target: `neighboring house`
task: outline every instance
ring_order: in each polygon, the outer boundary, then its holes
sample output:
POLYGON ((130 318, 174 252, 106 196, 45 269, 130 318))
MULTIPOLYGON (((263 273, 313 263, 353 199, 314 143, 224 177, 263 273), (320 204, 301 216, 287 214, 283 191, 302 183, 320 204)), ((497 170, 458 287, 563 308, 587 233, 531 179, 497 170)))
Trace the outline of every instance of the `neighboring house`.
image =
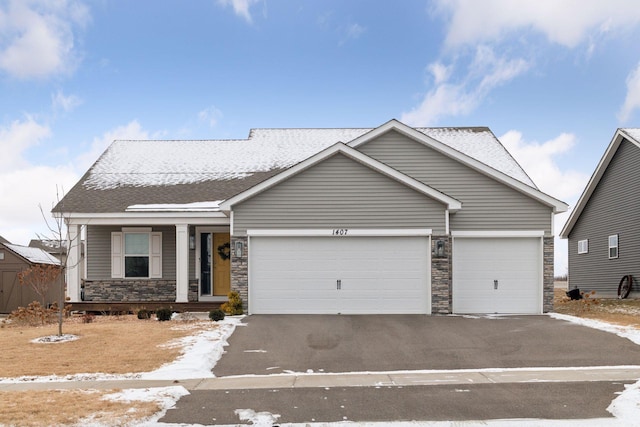
MULTIPOLYGON (((238 290, 250 313, 542 313, 553 309, 553 215, 567 210, 566 204, 540 191, 488 128, 412 128, 394 119, 374 129, 252 129, 248 139, 195 141, 115 141, 53 210, 67 221, 72 241, 86 229, 86 275, 71 267, 68 272, 68 291, 71 301, 106 302, 166 302, 175 307, 185 303, 224 301, 229 290, 238 290)), ((80 245, 70 244, 69 260, 80 259, 80 245)))
MULTIPOLYGON (((65 240, 61 242, 59 240, 51 239, 31 239, 28 245, 29 247, 41 249, 52 255, 61 261, 61 265, 67 266, 67 248, 68 242, 65 240)), ((79 261, 77 264, 80 270, 79 274, 84 277, 84 242, 81 242, 81 256, 79 261)))
POLYGON ((640 296, 640 244, 640 135, 640 129, 618 129, 595 170, 583 193, 561 232, 560 237, 568 239, 568 269, 569 289, 579 288, 582 292, 596 291, 600 297, 616 297, 618 286, 623 276, 631 274, 634 278, 631 296, 640 296))
MULTIPOLYGON (((60 266, 59 260, 49 254, 45 250, 7 243, 0 243, 0 313, 9 313, 19 307, 25 307, 30 303, 34 301, 41 301, 41 297, 28 286, 20 285, 18 277, 18 273, 28 269, 37 264, 60 266)), ((45 303, 49 304, 57 300, 55 286, 51 286, 48 294, 45 299, 45 303)))

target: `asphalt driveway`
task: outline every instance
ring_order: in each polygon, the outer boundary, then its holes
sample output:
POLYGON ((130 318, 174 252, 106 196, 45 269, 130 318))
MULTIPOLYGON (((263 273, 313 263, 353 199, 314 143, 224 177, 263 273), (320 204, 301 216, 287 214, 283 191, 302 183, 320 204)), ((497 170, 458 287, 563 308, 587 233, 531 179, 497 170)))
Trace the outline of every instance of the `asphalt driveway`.
POLYGON ((213 371, 216 376, 297 372, 329 372, 466 369, 534 367, 562 367, 640 365, 640 346, 616 335, 545 316, 516 316, 472 318, 456 316, 396 315, 252 315, 246 317, 228 341, 229 345, 213 371))

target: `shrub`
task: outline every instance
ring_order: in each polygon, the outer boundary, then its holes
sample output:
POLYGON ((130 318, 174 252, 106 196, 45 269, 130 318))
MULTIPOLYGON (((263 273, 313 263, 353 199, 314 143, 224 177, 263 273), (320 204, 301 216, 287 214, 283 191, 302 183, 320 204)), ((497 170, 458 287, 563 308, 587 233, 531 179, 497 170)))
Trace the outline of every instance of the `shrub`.
POLYGON ((11 322, 20 325, 24 325, 35 326, 48 324, 56 321, 57 308, 44 308, 38 301, 34 301, 26 307, 21 307, 11 312, 8 318, 11 322))
POLYGON ((151 315, 151 313, 149 310, 143 309, 139 309, 137 313, 137 318, 143 320, 150 319, 151 315))
POLYGON ((216 322, 224 319, 225 317, 225 313, 223 310, 219 309, 214 309, 209 312, 209 319, 216 322))
POLYGON ((82 323, 91 323, 94 321, 95 317, 96 316, 88 312, 84 314, 83 314, 81 318, 82 319, 82 323))
POLYGON ((221 309, 228 315, 239 315, 243 314, 242 299, 237 291, 231 291, 228 295, 228 302, 226 302, 221 305, 221 309))
POLYGON ((156 311, 156 318, 160 321, 167 321, 171 320, 172 314, 172 313, 171 309, 167 308, 161 308, 156 311))

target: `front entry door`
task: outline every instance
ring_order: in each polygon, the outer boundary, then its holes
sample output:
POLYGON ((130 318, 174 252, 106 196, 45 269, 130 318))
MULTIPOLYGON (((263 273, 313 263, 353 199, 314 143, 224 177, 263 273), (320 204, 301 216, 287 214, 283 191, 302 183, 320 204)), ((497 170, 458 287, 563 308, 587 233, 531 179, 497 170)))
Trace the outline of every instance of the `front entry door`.
POLYGON ((202 232, 200 235, 200 296, 226 296, 230 290, 230 233, 218 233, 202 232))

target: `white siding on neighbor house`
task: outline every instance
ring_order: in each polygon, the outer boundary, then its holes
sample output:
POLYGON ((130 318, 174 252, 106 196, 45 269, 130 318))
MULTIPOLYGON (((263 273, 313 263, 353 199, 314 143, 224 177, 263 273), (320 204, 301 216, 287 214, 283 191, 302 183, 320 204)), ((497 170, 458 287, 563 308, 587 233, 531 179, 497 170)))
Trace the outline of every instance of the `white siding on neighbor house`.
POLYGON ((358 150, 462 202, 462 210, 452 215, 450 226, 452 230, 544 230, 547 235, 552 234, 551 208, 514 189, 498 181, 395 131, 391 131, 357 148, 358 150))
POLYGON ((621 143, 569 235, 568 249, 569 253, 569 288, 579 287, 582 291, 596 291, 603 296, 616 296, 618 284, 622 276, 630 274, 634 276, 633 292, 640 292, 640 192, 640 148, 625 140, 621 143), (608 236, 618 234, 618 258, 609 259, 608 246, 608 236), (578 254, 578 244, 579 240, 588 240, 588 253, 578 254))
POLYGON ((292 228, 428 228, 433 230, 434 234, 445 232, 445 205, 428 197, 341 154, 337 154, 279 184, 233 207, 234 221, 234 235, 245 235, 247 229, 292 228))

